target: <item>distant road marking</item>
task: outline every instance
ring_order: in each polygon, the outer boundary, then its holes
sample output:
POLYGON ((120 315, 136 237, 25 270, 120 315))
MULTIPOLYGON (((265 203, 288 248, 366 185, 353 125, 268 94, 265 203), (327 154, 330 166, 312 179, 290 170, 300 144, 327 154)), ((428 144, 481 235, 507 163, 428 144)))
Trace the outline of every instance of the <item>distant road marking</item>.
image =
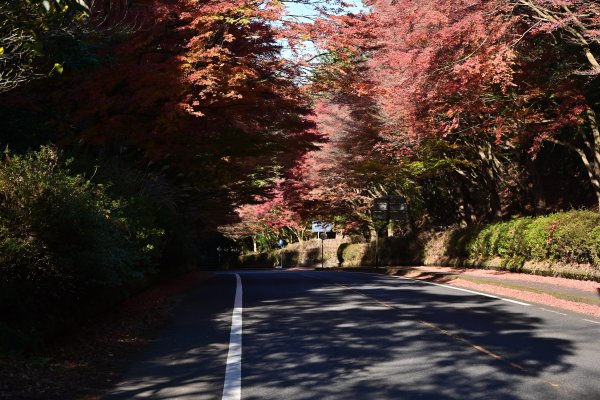
POLYGON ((598 321, 591 320, 587 319, 583 319, 583 321, 584 321, 596 324, 600 324, 600 322, 598 321))
POLYGON ((553 310, 548 309, 541 307, 540 308, 540 309, 545 311, 557 314, 564 316, 567 316, 568 314, 563 313, 553 310))
POLYGON ((525 306, 531 306, 531 304, 526 303, 518 301, 489 294, 484 293, 462 288, 457 287, 449 285, 436 283, 424 280, 417 279, 404 277, 392 276, 395 278, 404 280, 408 280, 416 282, 422 282, 428 284, 447 288, 456 290, 487 297, 517 304, 525 306))
POLYGON ((229 345, 222 400, 241 400, 241 370, 242 348, 242 283, 239 274, 235 274, 236 280, 236 291, 232 316, 232 321, 229 345))

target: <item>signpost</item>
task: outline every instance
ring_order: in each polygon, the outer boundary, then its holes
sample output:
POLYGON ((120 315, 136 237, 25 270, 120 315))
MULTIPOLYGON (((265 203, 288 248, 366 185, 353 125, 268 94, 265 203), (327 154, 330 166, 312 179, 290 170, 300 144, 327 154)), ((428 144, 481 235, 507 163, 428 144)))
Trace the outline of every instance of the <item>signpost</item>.
POLYGON ((332 228, 331 223, 325 223, 318 221, 312 221, 312 232, 318 233, 318 236, 321 240, 321 268, 324 269, 324 241, 327 237, 327 232, 331 232, 332 228))
POLYGON ((325 223, 318 221, 312 221, 312 232, 318 233, 327 232, 331 232, 332 228, 331 224, 329 223, 325 223))
POLYGON ((327 237, 326 231, 318 234, 321 240, 321 268, 324 269, 324 241, 327 237))
MULTIPOLYGON (((404 198, 400 196, 384 196, 384 197, 375 198, 372 209, 372 219, 376 221, 384 221, 405 219, 407 215, 408 206, 404 198)), ((379 267, 378 252, 378 244, 379 230, 376 226, 375 245, 375 266, 379 267)))
POLYGON ((383 221, 404 219, 408 209, 407 204, 402 196, 384 196, 384 197, 375 198, 372 210, 372 218, 375 220, 381 220, 383 221))
POLYGON ((283 239, 279 239, 277 243, 277 245, 279 249, 279 254, 280 264, 274 268, 278 269, 282 269, 283 267, 283 254, 282 250, 285 245, 285 241, 283 239))

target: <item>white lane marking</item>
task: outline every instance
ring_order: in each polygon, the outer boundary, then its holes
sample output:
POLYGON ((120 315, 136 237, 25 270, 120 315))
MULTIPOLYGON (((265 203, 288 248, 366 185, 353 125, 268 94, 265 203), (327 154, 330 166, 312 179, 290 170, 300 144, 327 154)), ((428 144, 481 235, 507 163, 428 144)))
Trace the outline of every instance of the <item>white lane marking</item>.
POLYGON ((222 400, 241 400, 241 371, 242 349, 242 283, 239 274, 235 274, 236 280, 236 291, 232 319, 229 348, 227 360, 222 400))
POLYGON ((591 320, 587 319, 583 319, 583 321, 584 321, 596 324, 600 324, 600 322, 598 321, 591 320))
POLYGON ((496 299, 521 305, 526 306, 531 306, 531 304, 526 303, 510 299, 484 293, 448 285, 431 282, 423 280, 415 279, 411 278, 394 276, 394 278, 413 281, 420 282, 433 285, 447 288, 456 290, 470 293, 496 299))
POLYGON ((546 309, 547 308, 540 307, 541 309, 542 310, 553 313, 558 314, 563 316, 567 316, 569 314, 562 313, 554 310, 546 309))

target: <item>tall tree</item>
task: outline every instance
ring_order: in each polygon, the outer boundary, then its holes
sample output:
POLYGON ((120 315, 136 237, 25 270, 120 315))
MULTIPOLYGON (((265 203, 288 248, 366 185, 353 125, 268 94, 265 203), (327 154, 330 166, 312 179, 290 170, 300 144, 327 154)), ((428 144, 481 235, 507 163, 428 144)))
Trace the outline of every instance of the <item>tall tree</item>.
MULTIPOLYGON (((522 199, 518 196, 512 200, 509 195, 536 185, 535 173, 525 155, 529 147, 533 155, 544 142, 560 143, 575 150, 584 162, 593 188, 600 197, 596 142, 597 126, 593 96, 597 39, 598 2, 568 1, 563 2, 531 1, 502 2, 493 0, 476 2, 456 0, 434 1, 396 1, 374 0, 369 3, 372 12, 366 15, 335 17, 320 22, 328 28, 312 30, 327 55, 335 60, 322 76, 353 87, 356 94, 370 93, 379 107, 385 127, 383 134, 388 136, 389 155, 404 148, 414 148, 424 142, 440 139, 463 148, 461 153, 469 159, 473 168, 456 167, 456 179, 465 181, 465 185, 487 193, 488 217, 497 217, 510 211, 514 202, 522 199), (356 64, 363 65, 363 74, 348 77, 349 68, 356 69, 356 64)), ((543 201, 537 196, 535 208, 543 207, 543 201)))
POLYGON ((267 183, 277 176, 279 169, 288 167, 310 146, 313 139, 310 129, 308 99, 295 82, 298 70, 281 56, 276 22, 281 8, 278 2, 253 0, 203 1, 181 0, 143 0, 131 4, 123 18, 122 25, 137 27, 124 36, 116 35, 96 51, 99 64, 81 71, 71 71, 58 83, 43 92, 22 91, 4 100, 8 107, 32 108, 32 98, 39 97, 34 107, 53 108, 52 127, 58 134, 55 138, 60 144, 96 153, 125 155, 136 162, 139 168, 161 170, 181 187, 180 200, 185 202, 202 226, 212 226, 232 214, 234 208, 265 188, 267 183))
POLYGON ((600 99, 597 94, 599 86, 600 60, 600 2, 595 0, 591 1, 571 0, 558 2, 549 2, 538 0, 521 0, 513 2, 515 12, 520 14, 528 27, 523 36, 528 39, 519 43, 523 49, 523 75, 527 76, 527 94, 537 115, 543 115, 543 123, 532 129, 535 134, 532 152, 536 152, 544 142, 561 145, 577 154, 583 163, 600 208, 600 123, 598 116, 600 109, 600 99), (534 68, 538 75, 533 77, 524 67, 534 68), (530 54, 538 56, 533 60, 530 54), (532 85, 533 80, 538 84, 532 85))

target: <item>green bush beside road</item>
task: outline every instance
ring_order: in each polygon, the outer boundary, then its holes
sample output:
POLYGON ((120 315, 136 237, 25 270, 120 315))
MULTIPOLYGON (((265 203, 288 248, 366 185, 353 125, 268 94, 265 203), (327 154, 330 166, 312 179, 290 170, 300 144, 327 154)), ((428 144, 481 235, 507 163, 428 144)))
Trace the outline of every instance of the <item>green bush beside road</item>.
POLYGON ((120 298, 116 288, 124 288, 156 272, 157 259, 160 255, 164 232, 141 207, 135 207, 135 198, 119 197, 111 193, 108 186, 94 183, 83 176, 69 172, 67 163, 61 161, 58 153, 52 147, 44 147, 40 151, 21 156, 6 155, 0 163, 0 314, 4 316, 0 322, 0 349, 15 350, 39 345, 47 338, 57 333, 92 309, 97 310, 110 305, 120 298))
POLYGON ((535 218, 527 217, 504 222, 500 222, 459 232, 460 236, 467 237, 465 251, 470 258, 480 257, 485 258, 498 257, 540 261, 549 260, 569 263, 592 264, 597 266, 600 262, 600 214, 592 211, 569 211, 535 218))
POLYGON ((544 267, 533 272, 580 278, 597 279, 600 265, 600 214, 592 211, 574 210, 537 217, 526 217, 480 226, 475 226, 456 230, 451 233, 445 245, 445 256, 452 260, 464 259, 468 265, 486 265, 487 260, 499 260, 501 267, 510 270, 521 271, 529 264, 544 264, 544 267))

